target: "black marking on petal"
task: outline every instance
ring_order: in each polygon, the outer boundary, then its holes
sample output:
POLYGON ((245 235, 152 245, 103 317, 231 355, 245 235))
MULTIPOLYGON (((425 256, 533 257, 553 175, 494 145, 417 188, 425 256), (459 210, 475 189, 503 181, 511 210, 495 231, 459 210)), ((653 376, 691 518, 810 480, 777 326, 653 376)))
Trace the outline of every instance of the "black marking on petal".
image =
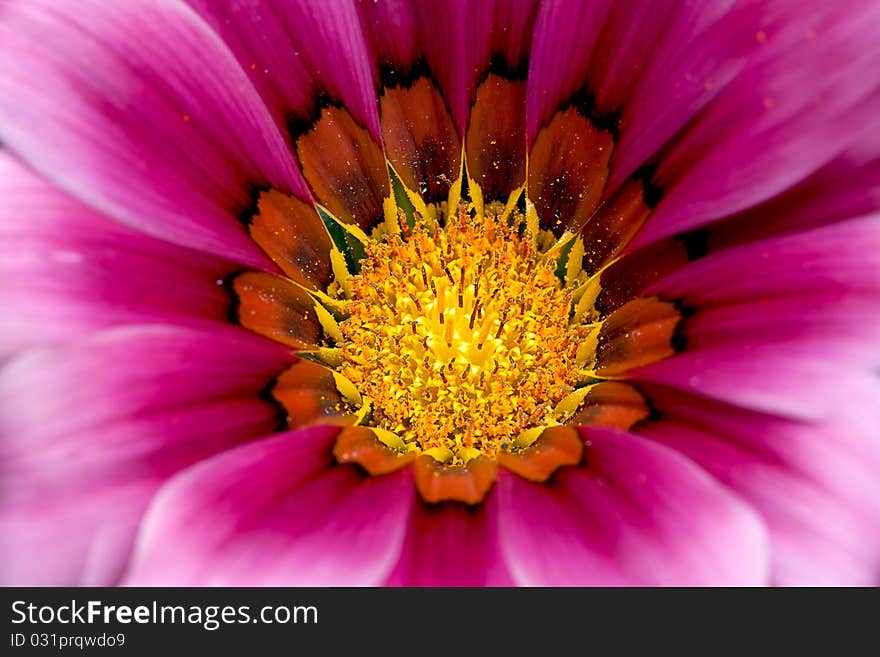
POLYGON ((629 430, 633 431, 651 422, 660 420, 663 415, 640 385, 632 381, 626 381, 642 398, 644 403, 648 410, 648 416, 634 423, 629 430))
POLYGON ((510 81, 526 81, 528 76, 529 61, 528 58, 523 58, 512 66, 503 53, 496 53, 491 56, 489 66, 477 82, 478 87, 491 73, 510 81))
POLYGON ((227 319, 231 324, 240 325, 240 299, 234 288, 235 279, 239 276, 247 272, 249 270, 238 270, 231 273, 224 278, 221 285, 227 289, 230 301, 227 311, 227 319))
POLYGON ((659 203, 662 197, 663 190, 653 182, 653 178, 656 172, 656 164, 646 164, 641 167, 633 174, 632 178, 642 182, 642 189, 643 199, 648 208, 653 210, 659 203))
POLYGON ((621 111, 605 112, 600 111, 596 104, 595 97, 589 90, 586 84, 580 90, 575 93, 567 103, 560 107, 560 111, 573 105, 579 114, 589 119, 596 129, 610 133, 614 141, 618 142, 621 117, 621 111))
POLYGON ((670 340, 670 344, 676 353, 680 353, 687 349, 688 343, 688 339, 686 335, 687 321, 689 318, 695 315, 698 309, 694 306, 688 305, 681 300, 676 300, 672 302, 680 315, 680 318, 676 325, 670 340))
POLYGON ((676 235, 673 238, 684 246, 686 254, 689 260, 692 261, 707 255, 709 251, 708 243, 709 237, 709 231, 703 228, 676 235))
POLYGON ((267 383, 258 393, 259 398, 267 403, 273 408, 278 420, 273 431, 278 432, 287 430, 289 425, 289 418, 287 410, 275 397, 273 393, 278 381, 278 375, 267 383))
POLYGON ((437 502, 428 502, 423 499, 421 495, 417 495, 417 503, 421 504, 422 511, 427 515, 434 515, 442 513, 444 509, 451 508, 457 508, 465 512, 475 516, 481 513, 481 507, 493 492, 496 484, 494 482, 481 501, 476 504, 470 504, 457 500, 445 500, 437 502))
POLYGON ((311 105, 310 109, 305 115, 297 114, 292 114, 287 117, 286 122, 291 142, 294 145, 300 137, 310 132, 316 123, 320 120, 323 110, 329 107, 343 108, 343 104, 337 101, 333 100, 327 92, 322 90, 316 93, 311 105))
POLYGON ((365 467, 358 462, 354 461, 342 463, 336 460, 335 456, 332 456, 332 448, 335 447, 335 439, 331 446, 331 451, 332 463, 329 465, 328 470, 338 467, 343 468, 348 467, 362 479, 367 481, 373 477, 365 467))
POLYGON ((682 318, 687 319, 694 316, 699 310, 696 306, 689 305, 680 300, 674 302, 677 310, 681 314, 682 318))
POLYGON ((672 347, 678 354, 687 348, 687 339, 682 330, 681 329, 681 323, 679 323, 674 332, 670 341, 672 347))
POLYGON ((386 60, 379 63, 379 72, 380 84, 382 88, 391 88, 400 87, 410 89, 414 82, 423 77, 430 79, 436 88, 440 89, 424 57, 420 57, 414 61, 411 65, 403 67, 399 66, 390 60, 386 60))
POLYGON ((249 204, 238 213, 237 218, 246 228, 250 226, 254 218, 259 212, 258 204, 260 196, 264 193, 271 190, 271 186, 267 184, 252 184, 248 192, 249 200, 249 204))

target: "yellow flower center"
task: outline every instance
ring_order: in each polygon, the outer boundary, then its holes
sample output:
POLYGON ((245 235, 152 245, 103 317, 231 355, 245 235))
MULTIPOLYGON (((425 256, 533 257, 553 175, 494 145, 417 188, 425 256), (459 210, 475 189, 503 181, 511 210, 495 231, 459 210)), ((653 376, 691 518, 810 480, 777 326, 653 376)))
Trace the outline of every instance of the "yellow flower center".
POLYGON ((351 279, 353 299, 347 303, 348 318, 341 323, 343 363, 341 373, 354 383, 372 410, 368 424, 394 433, 411 449, 418 449, 445 463, 463 463, 482 455, 492 458, 514 441, 525 441, 531 430, 562 422, 564 413, 556 407, 577 383, 576 351, 587 329, 569 324, 573 289, 563 286, 555 273, 556 259, 539 255, 529 234, 522 231, 522 214, 504 214, 499 207, 491 207, 480 217, 462 210, 442 228, 421 221, 401 237, 366 244, 359 274, 351 279))

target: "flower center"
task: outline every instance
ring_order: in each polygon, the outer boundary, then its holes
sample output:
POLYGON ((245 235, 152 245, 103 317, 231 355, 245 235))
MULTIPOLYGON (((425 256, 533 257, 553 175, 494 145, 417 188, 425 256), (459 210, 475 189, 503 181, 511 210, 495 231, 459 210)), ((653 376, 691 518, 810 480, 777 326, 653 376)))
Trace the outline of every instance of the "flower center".
POLYGON ((351 278, 352 300, 348 302, 348 317, 341 323, 343 363, 341 373, 354 383, 372 409, 369 424, 398 435, 410 449, 422 451, 447 464, 462 464, 482 455, 492 458, 513 442, 527 443, 530 430, 558 424, 566 418, 556 406, 577 384, 576 351, 587 329, 569 324, 573 290, 562 285, 555 272, 556 260, 539 255, 519 213, 504 213, 502 206, 493 205, 481 216, 463 209, 442 228, 421 219, 402 236, 366 244, 359 274, 351 278))

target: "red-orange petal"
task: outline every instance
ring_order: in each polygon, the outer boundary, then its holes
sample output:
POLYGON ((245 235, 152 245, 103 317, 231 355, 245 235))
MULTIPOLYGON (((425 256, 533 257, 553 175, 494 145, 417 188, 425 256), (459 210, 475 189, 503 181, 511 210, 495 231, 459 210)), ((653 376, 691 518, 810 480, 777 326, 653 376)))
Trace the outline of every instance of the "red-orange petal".
POLYGON ((513 190, 523 184, 526 170, 525 99, 526 84, 524 80, 511 80, 491 72, 477 89, 469 120, 466 142, 466 152, 469 175, 479 186, 486 201, 505 201, 513 190))
MULTIPOLYGON (((669 238, 634 251, 627 254, 606 268, 599 277, 601 290, 594 305, 597 312, 604 315, 618 309, 660 278, 684 265, 692 258, 692 253, 698 244, 691 245, 685 240, 669 238)), ((693 255, 701 255, 700 251, 696 251, 693 255)))
POLYGON ((593 274, 625 248, 638 232, 651 212, 651 208, 646 203, 643 191, 644 185, 641 180, 631 179, 614 196, 602 205, 583 227, 580 234, 585 250, 582 267, 589 274, 593 274))
POLYGON ((651 414, 651 410, 644 396, 627 383, 614 381, 605 381, 592 386, 578 409, 570 421, 571 425, 594 425, 607 426, 625 430, 630 428, 638 422, 647 419, 651 414))
POLYGON ((390 186, 385 158, 380 145, 375 142, 367 129, 359 125, 344 108, 329 106, 322 110, 320 116, 306 133, 296 139, 296 150, 304 175, 317 199, 342 222, 356 225, 367 231, 384 219, 383 200, 389 196, 390 186))
POLYGON ((350 413, 337 388, 333 373, 327 368, 308 360, 301 360, 295 363, 278 377, 271 391, 272 396, 287 410, 289 428, 293 428, 319 424, 353 424, 357 418, 350 413))
POLYGON ((599 129, 572 105, 555 114, 551 120, 537 135, 529 157, 528 186, 528 197, 535 204, 541 227, 560 235, 567 230, 577 231, 587 221, 599 205, 609 172, 609 163, 615 140, 609 131, 599 129))
POLYGON ((245 272, 235 277, 232 286, 236 299, 235 318, 240 325, 268 338, 297 349, 312 349, 318 347, 322 341, 322 330, 316 313, 314 300, 306 291, 286 279, 264 272, 245 272))
POLYGON ((369 474, 375 476, 387 474, 396 471, 412 462, 416 457, 416 452, 400 452, 384 445, 370 428, 361 426, 345 427, 338 436, 333 451, 333 455, 339 463, 350 463, 359 465, 369 474))
POLYGON ((553 426, 546 429, 533 444, 523 450, 515 452, 501 451, 498 456, 498 464, 523 478, 536 482, 546 482, 559 467, 575 465, 580 463, 583 453, 583 442, 577 429, 571 426, 553 426))
POLYGON ((403 182, 410 190, 420 193, 427 203, 445 201, 451 184, 458 177, 461 157, 461 143, 451 116, 442 96, 429 77, 420 77, 408 83, 387 87, 382 90, 380 100, 380 118, 386 155, 403 182))
POLYGON ((257 203, 257 213, 251 218, 248 228, 251 237, 290 278, 312 289, 323 291, 332 280, 332 271, 330 261, 331 241, 326 229, 313 205, 297 198, 273 189, 260 193, 257 203))
POLYGON ((438 503, 448 501, 456 501, 471 505, 479 504, 493 485, 497 475, 497 463, 485 457, 475 458, 463 466, 445 466, 426 454, 415 459, 414 469, 416 486, 421 496, 427 503, 438 503))
POLYGON ((631 370, 661 360, 674 354, 681 347, 677 343, 679 326, 682 316, 676 304, 652 297, 634 299, 611 314, 604 322, 599 332, 595 370, 601 376, 619 376, 631 370))

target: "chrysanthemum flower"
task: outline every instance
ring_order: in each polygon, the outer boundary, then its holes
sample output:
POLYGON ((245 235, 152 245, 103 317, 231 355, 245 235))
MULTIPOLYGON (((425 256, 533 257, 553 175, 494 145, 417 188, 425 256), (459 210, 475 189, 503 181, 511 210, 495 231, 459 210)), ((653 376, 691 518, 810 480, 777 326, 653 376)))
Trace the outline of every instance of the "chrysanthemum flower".
POLYGON ((99 1, 4 0, 0 6, 0 249, 3 366, 0 370, 2 580, 26 584, 529 585, 876 583, 880 569, 880 423, 877 374, 880 334, 880 5, 877 1, 455 1, 159 0, 99 1))

